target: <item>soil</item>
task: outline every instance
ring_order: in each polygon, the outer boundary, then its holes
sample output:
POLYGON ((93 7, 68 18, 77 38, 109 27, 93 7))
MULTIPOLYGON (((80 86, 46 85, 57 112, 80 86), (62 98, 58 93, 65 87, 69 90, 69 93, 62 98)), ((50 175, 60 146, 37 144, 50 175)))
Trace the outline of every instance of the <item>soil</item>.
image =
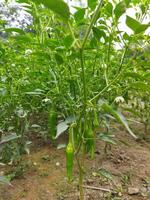
MULTIPOLYGON (((84 187, 85 195, 85 200, 150 200, 150 147, 148 141, 140 140, 142 141, 136 141, 129 136, 126 132, 119 127, 113 129, 118 142, 118 145, 111 145, 111 148, 107 148, 107 154, 104 150, 105 143, 101 141, 97 141, 95 155, 94 159, 90 159, 90 157, 86 155, 85 162, 84 187), (109 191, 103 191, 103 189, 107 189, 109 191)), ((0 200, 79 200, 78 181, 78 171, 76 165, 74 169, 74 178, 71 184, 67 182, 65 164, 65 149, 57 149, 55 145, 44 141, 37 137, 32 143, 31 153, 28 155, 24 155, 18 165, 1 167, 0 172, 8 173, 15 173, 16 177, 11 182, 12 186, 4 185, 0 185, 0 200)), ((66 139, 61 139, 58 143, 66 142, 66 139)), ((138 129, 139 133, 142 129, 138 129)))

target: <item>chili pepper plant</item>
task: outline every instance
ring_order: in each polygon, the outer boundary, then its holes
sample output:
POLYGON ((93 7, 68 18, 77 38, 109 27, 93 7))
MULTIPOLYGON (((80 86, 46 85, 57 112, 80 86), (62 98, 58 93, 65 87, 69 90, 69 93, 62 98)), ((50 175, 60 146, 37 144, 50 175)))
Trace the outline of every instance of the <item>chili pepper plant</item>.
MULTIPOLYGON (((14 129, 21 142, 21 146, 25 148, 28 130, 31 126, 30 121, 31 116, 35 116, 43 113, 46 118, 46 131, 44 132, 47 139, 55 140, 64 132, 68 131, 68 144, 66 148, 66 165, 68 180, 72 182, 73 176, 73 168, 75 160, 79 170, 79 179, 80 199, 84 200, 83 183, 85 154, 89 154, 93 159, 96 147, 96 141, 100 139, 107 143, 114 144, 109 129, 109 121, 114 119, 123 125, 134 139, 138 137, 130 128, 126 119, 122 112, 125 107, 129 108, 131 104, 129 103, 133 96, 142 94, 141 90, 145 90, 149 95, 149 62, 147 58, 149 51, 146 51, 144 62, 136 62, 142 54, 135 55, 136 48, 141 49, 149 45, 149 37, 146 33, 149 27, 149 23, 143 21, 148 15, 149 8, 148 1, 132 1, 124 0, 120 1, 96 0, 88 0, 86 7, 75 7, 72 11, 64 1, 60 0, 34 0, 30 1, 26 0, 17 0, 32 17, 31 25, 23 28, 10 28, 2 19, 0 22, 1 31, 6 35, 0 38, 1 42, 0 47, 0 59, 1 64, 6 66, 0 68, 1 76, 0 91, 2 96, 1 101, 1 129, 6 132, 14 129), (117 97, 121 97, 124 101, 125 106, 121 107, 116 102, 117 97), (127 10, 135 8, 135 17, 129 16, 127 10), (125 22, 125 30, 120 30, 120 24, 123 19, 125 22), (106 133, 100 133, 100 129, 103 125, 107 129, 106 133)), ((144 99, 147 103, 150 100, 144 99)))

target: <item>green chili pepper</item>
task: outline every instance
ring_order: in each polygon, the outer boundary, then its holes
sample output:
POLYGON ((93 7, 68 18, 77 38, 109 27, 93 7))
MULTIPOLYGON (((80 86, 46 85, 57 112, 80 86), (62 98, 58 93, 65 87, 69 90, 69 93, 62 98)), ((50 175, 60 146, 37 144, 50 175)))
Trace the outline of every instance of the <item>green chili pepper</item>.
POLYGON ((85 146, 87 154, 88 153, 90 153, 92 159, 94 156, 94 133, 92 129, 90 127, 86 132, 85 136, 86 142, 85 146))
POLYGON ((68 181, 71 181, 72 180, 73 168, 74 153, 74 151, 73 144, 70 142, 69 142, 66 149, 66 165, 67 173, 68 181))
POLYGON ((56 130, 57 118, 57 114, 55 110, 53 109, 52 108, 49 115, 48 124, 48 125, 50 133, 50 136, 53 140, 55 138, 56 134, 56 130))
POLYGON ((94 111, 94 121, 93 122, 94 128, 97 128, 99 125, 98 117, 96 111, 94 111))
POLYGON ((71 181, 72 179, 73 169, 74 153, 74 129, 76 126, 76 124, 74 123, 72 124, 71 125, 69 129, 69 142, 66 149, 66 165, 67 173, 68 181, 71 181))

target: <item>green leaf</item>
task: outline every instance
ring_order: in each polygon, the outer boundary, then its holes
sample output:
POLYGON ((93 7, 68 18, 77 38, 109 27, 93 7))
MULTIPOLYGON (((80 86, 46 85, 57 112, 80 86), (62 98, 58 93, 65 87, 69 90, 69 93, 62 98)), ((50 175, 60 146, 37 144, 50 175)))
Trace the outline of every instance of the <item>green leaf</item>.
POLYGON ((98 46, 98 42, 96 38, 94 37, 92 37, 90 43, 90 47, 93 48, 97 47, 98 46))
POLYGON ((141 3, 140 8, 142 12, 142 14, 144 14, 146 10, 146 8, 144 4, 142 4, 141 3))
POLYGON ((119 122, 122 123, 127 130, 130 134, 130 135, 136 139, 137 139, 137 136, 133 133, 128 124, 128 123, 125 118, 122 114, 122 113, 118 111, 117 113, 116 111, 116 120, 117 118, 119 122))
POLYGON ((99 41, 101 37, 106 38, 106 36, 105 32, 96 27, 94 27, 92 28, 94 36, 95 36, 99 41))
POLYGON ((106 11, 107 16, 110 17, 112 16, 113 7, 112 3, 108 2, 106 5, 105 9, 106 11))
POLYGON ((15 134, 10 134, 12 135, 2 136, 2 140, 0 141, 0 145, 6 143, 11 142, 9 141, 15 140, 21 137, 22 136, 19 136, 15 134))
POLYGON ((150 76, 150 72, 146 72, 143 76, 146 80, 148 78, 149 80, 150 76))
POLYGON ((57 125, 57 133, 55 139, 57 139, 61 134, 67 130, 69 126, 66 124, 67 123, 63 121, 61 122, 57 125))
POLYGON ((124 73, 123 76, 124 78, 129 77, 136 79, 142 80, 143 78, 140 74, 133 72, 126 72, 128 73, 124 73))
POLYGON ((0 183, 7 184, 7 185, 11 185, 10 181, 4 176, 1 176, 0 174, 0 183))
POLYGON ((3 30, 6 32, 14 32, 22 34, 24 34, 24 31, 22 29, 16 28, 7 28, 3 30))
POLYGON ((15 0, 19 3, 29 3, 29 0, 15 0))
POLYGON ((41 3, 46 7, 51 10, 55 13, 59 15, 64 21, 68 21, 70 16, 70 13, 69 8, 67 4, 68 3, 66 3, 62 0, 33 0, 34 2, 41 3))
POLYGON ((118 20, 122 14, 126 11, 126 6, 124 2, 125 1, 121 1, 121 2, 117 4, 114 10, 114 15, 115 13, 116 20, 118 20))
POLYGON ((118 111, 114 110, 111 106, 104 102, 101 106, 103 110, 107 113, 111 115, 120 123, 122 123, 127 130, 130 134, 130 135, 136 139, 137 139, 137 136, 133 133, 128 125, 128 124, 124 116, 118 111))
POLYGON ((125 1, 126 6, 130 6, 129 5, 131 1, 132 0, 125 0, 125 1))
POLYGON ((65 120, 66 125, 67 124, 70 124, 76 121, 76 117, 72 115, 68 116, 65 120))
POLYGON ((5 54, 5 49, 1 47, 0 48, 0 57, 5 54))
POLYGON ((126 19, 126 23, 129 28, 133 30, 135 34, 137 34, 145 31, 150 25, 150 24, 142 24, 136 20, 132 18, 129 16, 127 16, 126 19))
POLYGON ((132 83, 131 87, 137 90, 137 89, 142 91, 145 92, 150 92, 150 86, 143 82, 135 82, 137 83, 132 83))
POLYGON ((60 54, 56 53, 55 56, 56 61, 58 65, 64 64, 62 63, 64 62, 62 56, 60 54))
POLYGON ((115 146, 116 142, 112 139, 112 135, 110 135, 106 133, 100 133, 98 136, 101 140, 107 142, 105 143, 114 144, 115 146))
POLYGON ((63 42, 66 48, 70 48, 72 45, 74 41, 73 37, 71 35, 67 35, 64 39, 63 42))
POLYGON ((128 40, 128 41, 132 38, 126 33, 123 34, 123 39, 128 40))
POLYGON ((78 23, 84 19, 85 12, 85 8, 81 8, 80 10, 79 8, 77 12, 75 12, 74 17, 77 23, 78 23))
POLYGON ((44 91, 40 89, 35 89, 34 91, 26 92, 25 93, 25 94, 30 95, 37 96, 45 94, 43 93, 44 91))
POLYGON ((15 39, 19 41, 20 42, 28 42, 26 43, 32 42, 32 37, 31 37, 27 35, 17 35, 16 37, 15 35, 15 39))
POLYGON ((59 150, 65 148, 66 148, 67 145, 65 143, 61 143, 57 145, 57 149, 59 150))
POLYGON ((97 4, 97 0, 88 0, 88 7, 92 9, 92 10, 95 9, 95 8, 97 4))
POLYGON ((113 180, 113 178, 111 174, 106 170, 102 168, 98 170, 98 173, 101 177, 102 176, 107 179, 109 180, 113 180))

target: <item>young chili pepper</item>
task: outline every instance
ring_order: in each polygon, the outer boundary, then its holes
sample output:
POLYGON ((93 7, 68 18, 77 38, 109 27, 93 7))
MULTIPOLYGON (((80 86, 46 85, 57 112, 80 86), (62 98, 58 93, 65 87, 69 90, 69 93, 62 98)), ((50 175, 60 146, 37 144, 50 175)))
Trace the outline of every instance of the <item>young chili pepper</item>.
POLYGON ((94 133, 92 129, 90 128, 86 131, 85 140, 86 138, 86 142, 85 146, 86 144, 86 149, 87 153, 90 153, 92 159, 94 156, 94 133))
POLYGON ((66 165, 67 173, 68 181, 71 181, 72 179, 73 165, 74 155, 74 151, 73 144, 70 142, 69 142, 66 149, 66 165))
POLYGON ((56 134, 56 130, 57 118, 57 114, 55 110, 53 109, 51 109, 50 112, 48 121, 48 125, 50 132, 50 136, 53 140, 55 138, 56 134))
POLYGON ((94 113, 94 121, 93 122, 94 128, 97 128, 99 125, 98 116, 95 110, 94 113))
POLYGON ((74 153, 74 143, 73 139, 74 135, 73 137, 74 124, 72 124, 69 130, 69 142, 66 149, 66 165, 67 173, 68 181, 70 182, 72 179, 73 169, 74 153))

